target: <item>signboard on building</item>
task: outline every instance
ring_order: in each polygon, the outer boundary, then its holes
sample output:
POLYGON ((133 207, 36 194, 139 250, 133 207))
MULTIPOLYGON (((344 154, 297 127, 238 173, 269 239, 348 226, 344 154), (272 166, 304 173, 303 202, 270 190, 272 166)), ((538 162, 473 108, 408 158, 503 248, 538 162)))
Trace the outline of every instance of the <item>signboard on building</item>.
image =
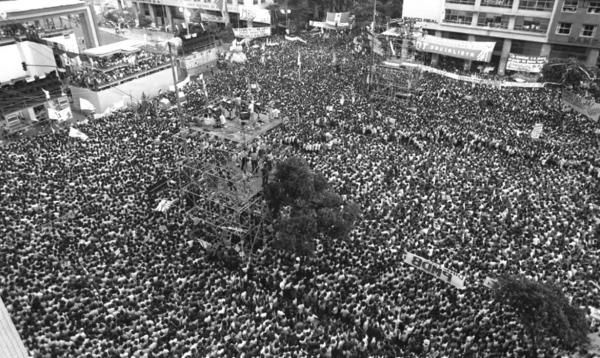
POLYGON ((597 121, 600 117, 600 105, 593 100, 587 99, 580 96, 568 90, 562 90, 562 105, 567 109, 572 109, 579 113, 584 115, 593 120, 597 121))
POLYGON ((444 267, 426 259, 411 253, 407 252, 403 256, 404 262, 421 270, 435 277, 460 289, 465 289, 464 278, 452 271, 444 267))
POLYGON ((253 27, 251 28, 234 28, 233 31, 235 37, 240 38, 254 38, 267 37, 271 35, 271 27, 253 27))
POLYGON ((459 58, 469 60, 484 62, 489 62, 493 53, 495 42, 480 42, 457 40, 427 35, 418 39, 417 38, 416 49, 420 51, 434 53, 459 58))
POLYGON ((526 56, 518 55, 510 53, 507 63, 506 69, 514 71, 536 73, 540 73, 545 63, 547 63, 548 59, 546 56, 526 56))
POLYGON ((260 23, 271 24, 271 19, 269 10, 256 7, 239 6, 239 16, 240 20, 251 21, 260 23))

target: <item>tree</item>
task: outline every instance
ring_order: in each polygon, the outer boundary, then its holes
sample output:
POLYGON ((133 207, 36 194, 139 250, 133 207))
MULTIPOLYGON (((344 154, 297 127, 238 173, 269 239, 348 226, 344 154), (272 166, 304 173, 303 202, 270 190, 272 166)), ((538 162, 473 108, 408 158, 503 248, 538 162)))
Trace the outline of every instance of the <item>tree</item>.
POLYGON ((570 59, 566 60, 558 59, 545 64, 542 69, 542 80, 544 81, 578 89, 582 87, 587 87, 597 79, 597 75, 595 69, 588 68, 575 59, 570 59))
POLYGON ((534 281, 525 278, 504 276, 498 279, 497 283, 494 287, 496 300, 510 306, 520 319, 532 344, 531 357, 536 357, 537 344, 544 336, 555 336, 566 347, 570 349, 588 342, 587 332, 589 328, 583 311, 571 305, 568 300, 559 288, 551 284, 534 281))
POLYGON ((333 239, 342 239, 351 231, 361 212, 357 204, 344 202, 341 196, 331 191, 326 179, 320 174, 312 172, 304 160, 295 156, 278 163, 276 167, 273 180, 266 185, 264 192, 265 199, 274 223, 276 233, 273 245, 277 248, 292 252, 302 257, 308 256, 314 252, 317 237, 321 237, 333 239))

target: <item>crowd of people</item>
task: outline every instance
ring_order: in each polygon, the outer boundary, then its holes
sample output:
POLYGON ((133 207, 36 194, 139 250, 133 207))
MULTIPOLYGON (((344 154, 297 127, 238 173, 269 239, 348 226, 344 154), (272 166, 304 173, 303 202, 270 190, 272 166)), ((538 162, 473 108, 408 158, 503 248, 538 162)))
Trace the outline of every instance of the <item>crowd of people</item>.
MULTIPOLYGON (((155 115, 141 116, 129 108, 78 127, 90 137, 86 142, 61 132, 9 143, 0 156, 0 254, 0 293, 27 347, 41 357, 526 357, 532 343, 516 315, 496 301, 483 281, 506 273, 559 284, 575 306, 600 308, 600 138, 597 124, 577 114, 561 112, 559 93, 552 89, 499 89, 464 83, 423 72, 408 103, 383 98, 371 105, 367 74, 370 55, 352 53, 349 36, 312 37, 305 43, 280 41, 279 45, 249 50, 247 63, 219 69, 206 81, 209 98, 249 97, 247 83, 258 83, 255 99, 276 105, 289 120, 261 138, 275 162, 287 156, 301 156, 348 200, 361 204, 362 217, 347 239, 318 243, 315 254, 304 261, 266 246, 260 249, 251 268, 233 270, 207 259, 182 205, 175 205, 167 212, 152 211, 160 198, 149 197, 145 190, 161 177, 177 177, 179 122, 167 108, 155 115), (460 290, 402 262, 406 251, 444 265, 465 277, 465 290, 460 290), (529 134, 535 123, 544 123, 541 138, 534 141, 529 134), (339 72, 333 71, 332 54, 337 53, 339 72)), ((568 356, 573 354, 551 337, 538 344, 538 357, 568 356)), ((186 89, 190 114, 202 107, 201 83, 192 82, 186 89)), ((177 199, 177 183, 171 182, 161 198, 177 199)), ((204 143, 190 139, 186 144, 197 149, 204 143)))
POLYGON ((98 90, 98 87, 119 81, 129 77, 155 69, 169 63, 169 56, 165 54, 160 54, 144 51, 140 51, 132 55, 118 54, 107 57, 92 58, 91 63, 87 63, 86 66, 72 73, 70 77, 70 83, 75 86, 98 90))

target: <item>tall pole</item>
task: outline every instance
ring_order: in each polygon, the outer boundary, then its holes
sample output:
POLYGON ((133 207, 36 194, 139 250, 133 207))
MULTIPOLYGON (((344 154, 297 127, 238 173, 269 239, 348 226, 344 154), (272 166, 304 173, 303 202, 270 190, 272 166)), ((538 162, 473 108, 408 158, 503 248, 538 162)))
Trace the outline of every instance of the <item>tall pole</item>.
POLYGON ((178 121, 181 127, 183 128, 181 121, 181 106, 179 96, 179 91, 177 85, 177 79, 175 69, 174 56, 172 48, 172 43, 170 42, 166 42, 168 43, 170 58, 172 73, 174 88, 176 96, 177 114, 178 121))

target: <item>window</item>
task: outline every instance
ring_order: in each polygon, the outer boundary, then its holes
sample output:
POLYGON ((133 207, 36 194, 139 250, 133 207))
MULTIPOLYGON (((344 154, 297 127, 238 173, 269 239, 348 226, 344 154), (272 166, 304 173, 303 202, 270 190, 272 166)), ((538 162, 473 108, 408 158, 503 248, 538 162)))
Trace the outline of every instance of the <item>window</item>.
POLYGON ((256 5, 258 4, 258 0, 253 0, 253 4, 256 5))
POLYGON ((482 0, 481 5, 484 6, 498 7, 511 8, 514 1, 510 0, 482 0))
POLYGON ((238 0, 238 5, 244 5, 244 0, 238 0))
POLYGON ((459 11, 453 10, 446 10, 445 15, 444 22, 451 23, 470 25, 471 25, 472 19, 472 13, 470 12, 459 11))
POLYGON ((597 26, 595 25, 584 24, 582 28, 582 30, 580 36, 585 37, 594 37, 595 35, 596 30, 597 26))
POLYGON ((562 9, 563 12, 576 12, 577 10, 578 4, 578 0, 565 0, 562 9))
POLYGON ((600 1, 590 1, 588 8, 587 13, 596 14, 600 14, 600 1))
POLYGON ((519 31, 536 32, 542 33, 546 32, 549 24, 549 20, 544 18, 522 17, 516 17, 515 22, 514 29, 519 31))
POLYGON ((556 33, 562 35, 569 35, 570 33, 572 24, 570 23, 562 23, 562 22, 558 24, 557 28, 556 33))
POLYGON ((489 27, 498 28, 508 28, 508 17, 500 15, 484 13, 480 13, 478 19, 477 26, 489 27))
POLYGON ((522 0, 519 5, 519 9, 531 10, 542 11, 552 11, 552 9, 554 5, 554 0, 522 0))
POLYGON ((475 0, 447 0, 446 2, 450 3, 463 4, 469 5, 473 5, 475 4, 475 0))

